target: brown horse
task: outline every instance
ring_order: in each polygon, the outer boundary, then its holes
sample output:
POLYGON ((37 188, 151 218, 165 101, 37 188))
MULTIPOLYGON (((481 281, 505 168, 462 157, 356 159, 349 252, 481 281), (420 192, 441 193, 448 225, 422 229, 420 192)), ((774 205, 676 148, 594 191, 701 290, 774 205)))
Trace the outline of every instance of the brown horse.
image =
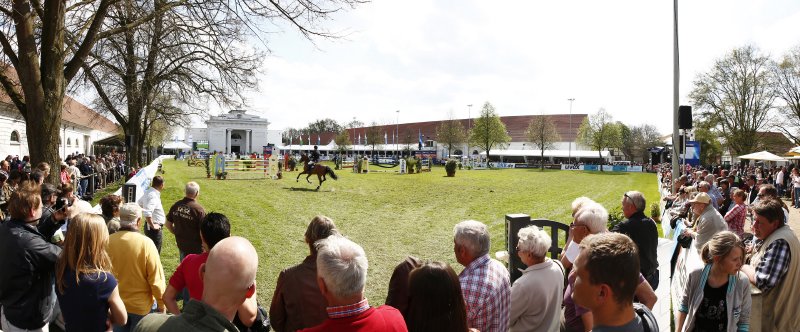
POLYGON ((315 164, 312 170, 309 170, 309 165, 310 158, 305 154, 301 154, 301 158, 300 161, 303 162, 304 167, 302 172, 298 174, 296 181, 299 182, 300 175, 304 174, 308 174, 306 178, 308 183, 312 183, 309 179, 310 175, 316 174, 318 178, 319 184, 316 189, 319 190, 323 182, 326 181, 326 175, 329 173, 334 180, 338 180, 338 177, 333 171, 330 167, 323 165, 319 164, 315 164))

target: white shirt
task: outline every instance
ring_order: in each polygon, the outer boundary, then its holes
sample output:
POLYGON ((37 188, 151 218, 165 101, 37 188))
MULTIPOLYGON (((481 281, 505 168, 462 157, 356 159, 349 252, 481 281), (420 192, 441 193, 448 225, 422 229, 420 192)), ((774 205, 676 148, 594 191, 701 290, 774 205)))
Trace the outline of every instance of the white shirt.
POLYGON ((777 173, 776 180, 775 180, 777 184, 783 185, 784 181, 784 173, 781 169, 781 171, 777 173))
POLYGON ((143 211, 142 210, 143 217, 150 217, 154 224, 164 225, 166 217, 161 201, 160 192, 151 186, 149 189, 147 189, 142 197, 137 203, 142 207, 143 211))
POLYGON ((560 314, 564 289, 564 276, 562 268, 549 258, 545 262, 534 265, 522 270, 522 276, 514 282, 511 291, 511 304, 509 326, 511 332, 522 331, 559 331, 560 319, 553 319, 560 314))

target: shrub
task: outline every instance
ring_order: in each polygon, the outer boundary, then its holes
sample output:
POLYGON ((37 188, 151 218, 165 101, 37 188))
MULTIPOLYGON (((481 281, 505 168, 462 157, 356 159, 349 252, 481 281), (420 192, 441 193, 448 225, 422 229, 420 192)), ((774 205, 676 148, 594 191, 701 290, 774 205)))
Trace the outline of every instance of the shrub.
POLYGON ((460 167, 460 166, 455 160, 451 159, 446 162, 445 166, 445 170, 446 170, 448 176, 454 176, 456 171, 457 165, 459 169, 460 167))
POLYGON ((618 223, 622 222, 625 218, 620 206, 617 206, 607 212, 609 213, 608 228, 610 229, 617 225, 618 223))
POLYGON ((660 217, 661 215, 659 202, 655 201, 657 202, 652 202, 650 206, 650 211, 651 217, 656 223, 660 223, 660 217))

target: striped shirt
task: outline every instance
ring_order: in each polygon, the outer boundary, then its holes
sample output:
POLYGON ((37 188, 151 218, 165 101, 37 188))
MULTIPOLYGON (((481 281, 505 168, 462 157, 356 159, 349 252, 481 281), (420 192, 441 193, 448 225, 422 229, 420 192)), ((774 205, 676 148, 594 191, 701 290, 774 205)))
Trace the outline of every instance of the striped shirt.
POLYGON ((336 318, 344 318, 349 317, 356 316, 368 310, 370 307, 367 299, 366 298, 361 301, 357 303, 348 305, 332 307, 327 307, 326 310, 329 318, 335 319, 336 318))
POLYGON ((490 258, 488 254, 475 259, 463 270, 459 276, 461 287, 467 307, 467 316, 469 327, 477 329, 482 332, 504 332, 508 330, 510 311, 510 296, 511 290, 509 273, 503 264, 490 258))
MULTIPOLYGON (((777 239, 771 243, 765 252, 763 257, 756 268, 756 272, 755 277, 756 281, 756 285, 762 292, 766 292, 775 287, 784 277, 788 271, 791 258, 790 248, 787 242, 782 239, 777 239)), ((763 240, 756 240, 754 252, 757 251, 763 243, 763 240)))

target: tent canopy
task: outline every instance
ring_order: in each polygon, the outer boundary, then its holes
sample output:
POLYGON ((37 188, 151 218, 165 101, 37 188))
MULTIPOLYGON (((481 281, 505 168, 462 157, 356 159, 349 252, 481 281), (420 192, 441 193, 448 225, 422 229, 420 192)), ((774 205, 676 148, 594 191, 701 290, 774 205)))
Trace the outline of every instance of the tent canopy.
POLYGON ((191 148, 190 146, 182 142, 178 141, 174 141, 170 142, 166 142, 163 146, 164 149, 185 150, 190 150, 191 148))
POLYGON ((740 156, 737 158, 742 159, 758 160, 771 161, 786 161, 786 159, 782 157, 778 156, 767 151, 760 151, 762 152, 758 152, 740 156))

